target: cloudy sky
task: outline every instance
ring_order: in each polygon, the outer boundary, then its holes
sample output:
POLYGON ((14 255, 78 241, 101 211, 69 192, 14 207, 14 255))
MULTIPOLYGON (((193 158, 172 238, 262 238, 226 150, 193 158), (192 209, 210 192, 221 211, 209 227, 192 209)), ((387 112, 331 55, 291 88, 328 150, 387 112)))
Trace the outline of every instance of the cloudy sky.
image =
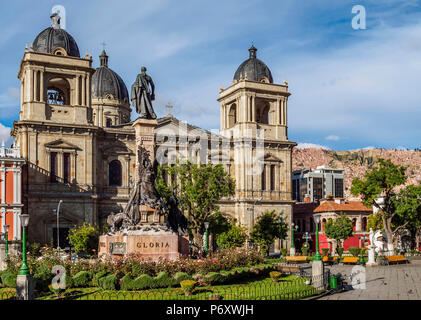
POLYGON ((235 0, 213 1, 191 0, 102 0, 20 1, 0 2, 0 138, 10 143, 9 132, 19 113, 19 82, 16 76, 26 43, 30 44, 39 32, 50 25, 49 15, 54 4, 66 7, 66 30, 76 39, 82 56, 88 51, 94 55, 94 67, 98 66, 103 41, 110 57, 109 66, 122 76, 129 88, 142 64, 146 66, 157 87, 155 107, 158 117, 167 114, 165 106, 170 101, 175 107, 172 112, 178 118, 207 129, 219 129, 219 107, 216 101, 221 84, 224 88, 230 85, 235 71, 242 61, 248 58, 248 49, 252 42, 258 49, 257 56, 268 65, 277 84, 287 79, 292 95, 289 100, 289 138, 305 146, 313 144, 336 150, 347 150, 367 147, 406 148, 421 148, 421 0, 366 0, 354 1, 342 0, 280 1, 235 0), (366 30, 352 29, 353 5, 363 5, 366 10, 366 30))

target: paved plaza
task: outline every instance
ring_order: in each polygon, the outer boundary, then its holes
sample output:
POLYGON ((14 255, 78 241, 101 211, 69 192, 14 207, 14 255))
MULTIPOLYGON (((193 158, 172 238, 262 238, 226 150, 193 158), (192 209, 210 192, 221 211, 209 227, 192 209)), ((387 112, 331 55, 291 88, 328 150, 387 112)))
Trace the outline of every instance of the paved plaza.
MULTIPOLYGON (((409 264, 403 264, 387 266, 366 267, 366 289, 352 289, 351 284, 351 280, 346 279, 348 285, 344 286, 349 290, 320 298, 320 300, 409 300, 421 300, 421 260, 413 261, 409 264)), ((333 274, 340 273, 348 278, 351 275, 353 266, 347 265, 336 265, 327 267, 333 274)))

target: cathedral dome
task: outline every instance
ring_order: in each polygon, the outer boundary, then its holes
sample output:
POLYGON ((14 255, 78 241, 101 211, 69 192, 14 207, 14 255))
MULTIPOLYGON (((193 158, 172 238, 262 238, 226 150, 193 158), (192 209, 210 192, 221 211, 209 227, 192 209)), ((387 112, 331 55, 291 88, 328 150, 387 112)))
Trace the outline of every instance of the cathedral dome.
POLYGON ((56 14, 51 15, 52 22, 52 26, 47 28, 40 33, 35 39, 33 43, 33 50, 36 52, 47 53, 59 55, 65 55, 75 57, 80 57, 79 49, 76 42, 72 36, 64 30, 60 28, 60 17, 56 14))
POLYGON ((106 54, 105 49, 100 56, 100 67, 96 69, 96 70, 92 77, 92 98, 106 98, 113 99, 117 100, 123 104, 129 104, 129 97, 127 88, 124 82, 120 76, 115 72, 108 67, 108 57, 106 54))
POLYGON ((266 82, 273 83, 272 75, 270 70, 265 63, 260 60, 256 58, 256 53, 257 49, 253 46, 249 49, 249 55, 250 53, 249 59, 245 60, 238 68, 234 76, 234 80, 239 80, 244 79, 252 81, 261 82, 266 82))

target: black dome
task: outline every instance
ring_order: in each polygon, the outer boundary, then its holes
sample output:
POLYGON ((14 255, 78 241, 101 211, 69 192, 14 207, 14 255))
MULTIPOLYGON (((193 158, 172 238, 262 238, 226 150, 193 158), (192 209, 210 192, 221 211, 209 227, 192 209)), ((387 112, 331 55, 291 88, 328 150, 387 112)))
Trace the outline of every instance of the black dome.
POLYGON ((127 104, 129 103, 129 97, 126 85, 120 76, 115 72, 108 67, 108 57, 104 50, 100 57, 101 65, 95 72, 92 77, 92 98, 108 98, 111 94, 113 98, 118 100, 122 103, 127 104))
POLYGON ((60 28, 60 19, 56 14, 51 16, 52 20, 52 26, 47 28, 40 33, 36 38, 33 43, 33 50, 37 52, 46 53, 54 53, 54 48, 60 47, 66 50, 68 56, 80 57, 79 49, 76 42, 72 36, 64 30, 60 28))
POLYGON ((253 46, 249 49, 250 57, 239 66, 234 76, 234 80, 238 80, 247 78, 249 80, 258 82, 262 82, 262 80, 267 79, 271 83, 273 83, 272 75, 270 70, 265 63, 260 60, 256 58, 256 53, 257 49, 253 46))

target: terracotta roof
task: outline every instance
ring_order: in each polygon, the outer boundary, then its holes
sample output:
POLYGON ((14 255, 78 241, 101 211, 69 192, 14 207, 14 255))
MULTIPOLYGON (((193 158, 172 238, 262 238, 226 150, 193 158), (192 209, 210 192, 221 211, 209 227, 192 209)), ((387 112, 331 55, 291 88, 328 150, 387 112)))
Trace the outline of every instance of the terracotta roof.
POLYGON ((317 207, 314 211, 314 213, 327 212, 342 212, 340 211, 347 212, 351 211, 368 212, 372 212, 372 208, 369 208, 365 206, 362 202, 358 201, 346 201, 340 204, 339 204, 334 201, 325 201, 317 207))

